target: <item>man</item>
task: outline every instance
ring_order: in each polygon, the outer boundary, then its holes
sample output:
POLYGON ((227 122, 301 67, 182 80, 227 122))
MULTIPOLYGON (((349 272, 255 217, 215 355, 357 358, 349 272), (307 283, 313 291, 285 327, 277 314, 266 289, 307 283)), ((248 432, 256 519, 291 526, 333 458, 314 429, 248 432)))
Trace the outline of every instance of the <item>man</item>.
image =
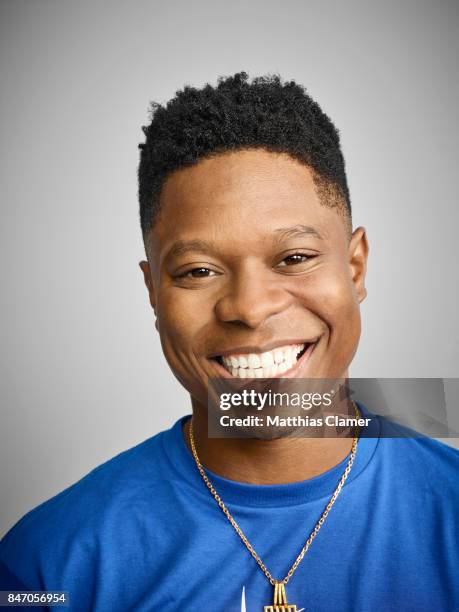
MULTIPOLYGON (((301 437, 272 439, 211 438, 207 431, 208 380, 214 376, 231 379, 264 377, 347 379, 360 334, 359 303, 366 297, 365 278, 368 248, 365 228, 352 229, 350 200, 338 134, 330 120, 299 84, 265 76, 250 81, 244 72, 199 89, 185 87, 164 107, 154 104, 151 123, 146 128, 139 169, 140 220, 148 259, 140 263, 164 354, 176 378, 190 393, 193 415, 181 418, 174 426, 110 460, 55 497, 26 514, 3 539, 0 549, 5 589, 68 590, 71 610, 255 611, 459 611, 459 539, 457 521, 459 452, 434 440, 378 437, 301 437)), ((167 398, 158 398, 156 410, 168 410, 167 398)), ((357 414, 371 414, 359 403, 357 414)))

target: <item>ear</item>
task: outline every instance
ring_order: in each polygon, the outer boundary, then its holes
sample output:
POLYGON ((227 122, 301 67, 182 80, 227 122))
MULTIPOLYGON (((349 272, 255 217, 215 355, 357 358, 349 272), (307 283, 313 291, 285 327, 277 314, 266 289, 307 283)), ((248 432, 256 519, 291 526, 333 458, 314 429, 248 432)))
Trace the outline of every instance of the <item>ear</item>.
MULTIPOLYGON (((148 261, 140 261, 139 266, 143 272, 144 280, 145 284, 148 290, 150 303, 156 316, 156 296, 152 280, 150 267, 148 261)), ((158 329, 157 318, 155 324, 156 329, 158 329)))
POLYGON ((368 254, 369 250, 367 236, 365 228, 359 226, 353 233, 349 244, 349 248, 348 252, 349 256, 349 264, 353 283, 359 303, 363 301, 367 295, 367 291, 365 285, 365 279, 366 275, 368 254))

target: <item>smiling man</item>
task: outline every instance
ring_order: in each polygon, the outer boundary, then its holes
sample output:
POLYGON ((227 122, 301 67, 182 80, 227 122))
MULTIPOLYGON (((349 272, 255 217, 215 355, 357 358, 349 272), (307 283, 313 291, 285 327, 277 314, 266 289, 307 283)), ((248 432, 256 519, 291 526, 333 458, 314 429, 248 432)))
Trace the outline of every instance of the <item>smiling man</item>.
MULTIPOLYGON (((163 432, 122 453, 23 517, 2 540, 3 588, 68 590, 71 610, 139 610, 237 612, 393 611, 459 611, 459 539, 457 525, 459 453, 435 440, 381 437, 382 422, 370 418, 370 434, 336 437, 215 438, 208 433, 209 380, 218 376, 234 383, 242 379, 347 379, 360 336, 360 304, 364 298, 368 245, 365 229, 352 227, 350 200, 338 134, 332 123, 301 86, 272 76, 250 80, 244 72, 199 89, 185 87, 165 107, 155 104, 142 148, 139 170, 140 217, 147 259, 140 263, 165 357, 178 382, 190 393, 192 411, 163 432)), ((372 414, 361 404, 354 405, 355 419, 372 414)), ((152 409, 168 411, 168 398, 161 397, 152 409)))

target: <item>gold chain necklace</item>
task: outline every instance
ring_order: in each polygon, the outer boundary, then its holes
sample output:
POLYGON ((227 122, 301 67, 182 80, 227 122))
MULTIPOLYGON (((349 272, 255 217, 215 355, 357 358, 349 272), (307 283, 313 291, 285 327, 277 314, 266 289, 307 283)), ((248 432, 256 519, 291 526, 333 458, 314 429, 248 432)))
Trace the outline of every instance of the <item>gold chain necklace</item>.
MULTIPOLYGON (((264 612, 297 612, 297 606, 292 604, 288 604, 285 590, 285 586, 288 582, 300 563, 320 529, 328 515, 340 492, 351 470, 356 455, 359 431, 360 427, 357 425, 351 449, 350 457, 343 474, 335 490, 322 514, 301 551, 290 569, 286 575, 282 580, 276 580, 269 571, 232 516, 207 476, 200 461, 196 450, 193 432, 193 421, 191 417, 189 428, 189 438, 193 456, 199 471, 206 485, 221 509, 269 581, 274 587, 274 598, 273 605, 264 606, 264 612)), ((356 417, 360 418, 360 412, 355 402, 352 401, 356 417)))

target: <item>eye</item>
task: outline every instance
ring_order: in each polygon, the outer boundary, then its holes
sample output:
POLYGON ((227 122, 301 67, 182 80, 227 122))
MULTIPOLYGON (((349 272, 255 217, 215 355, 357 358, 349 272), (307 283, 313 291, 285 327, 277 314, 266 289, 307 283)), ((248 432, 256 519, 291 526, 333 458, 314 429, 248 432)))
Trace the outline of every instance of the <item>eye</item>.
POLYGON ((193 269, 186 271, 176 276, 176 278, 184 279, 187 278, 194 278, 196 279, 201 278, 206 278, 213 275, 216 275, 216 273, 209 269, 204 267, 198 267, 193 269))
POLYGON ((313 256, 302 253, 296 253, 289 255, 282 260, 278 265, 281 267, 290 266, 306 262, 313 257, 313 256))

